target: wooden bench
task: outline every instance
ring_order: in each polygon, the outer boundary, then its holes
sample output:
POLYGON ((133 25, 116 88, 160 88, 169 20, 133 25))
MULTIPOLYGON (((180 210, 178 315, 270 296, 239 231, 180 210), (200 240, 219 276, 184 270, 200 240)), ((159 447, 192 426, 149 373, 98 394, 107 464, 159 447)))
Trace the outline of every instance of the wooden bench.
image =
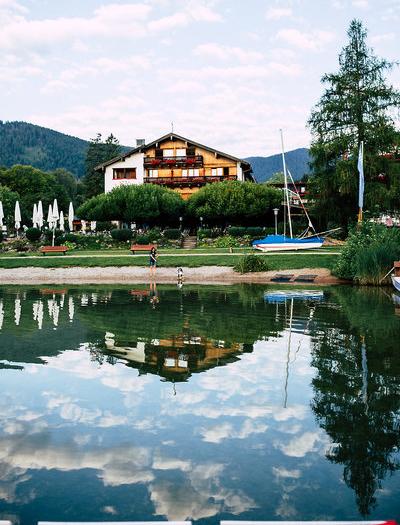
POLYGON ((133 254, 136 252, 150 252, 150 249, 158 247, 154 244, 141 245, 137 244, 136 244, 131 246, 130 250, 132 253, 133 254))
POLYGON ((280 282, 278 283, 285 282, 290 282, 294 276, 294 274, 275 274, 270 280, 273 282, 280 282))
POLYGON ((40 252, 44 254, 44 255, 47 253, 62 253, 65 255, 68 250, 69 249, 65 246, 44 246, 40 248, 40 252))

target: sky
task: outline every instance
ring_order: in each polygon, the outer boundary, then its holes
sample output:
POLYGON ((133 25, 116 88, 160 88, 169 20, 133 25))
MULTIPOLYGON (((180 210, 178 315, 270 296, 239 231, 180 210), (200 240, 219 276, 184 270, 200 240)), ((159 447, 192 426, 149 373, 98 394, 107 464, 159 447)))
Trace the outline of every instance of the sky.
MULTIPOLYGON (((307 122, 311 110, 323 92, 320 80, 324 73, 337 71, 338 54, 347 41, 346 32, 353 17, 362 20, 368 30, 368 42, 378 55, 391 60, 399 60, 400 0, 394 0, 68 0, 0 0, 0 119, 4 121, 23 120, 88 140, 99 132, 106 136, 112 133, 125 145, 134 146, 137 137, 149 142, 173 130, 180 135, 237 156, 270 155, 280 152, 279 128, 283 128, 286 150, 309 146, 310 138, 307 122)), ((387 80, 400 89, 400 69, 396 67, 387 80)))

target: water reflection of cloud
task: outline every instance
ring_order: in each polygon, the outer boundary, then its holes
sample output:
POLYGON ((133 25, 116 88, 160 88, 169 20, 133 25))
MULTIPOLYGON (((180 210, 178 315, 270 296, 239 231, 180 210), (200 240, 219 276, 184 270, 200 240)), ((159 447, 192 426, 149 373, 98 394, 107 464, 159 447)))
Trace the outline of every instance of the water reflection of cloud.
POLYGON ((327 443, 322 441, 322 435, 320 431, 314 432, 305 432, 304 434, 295 437, 285 444, 281 443, 276 443, 275 446, 281 450, 285 455, 298 458, 303 457, 308 453, 317 451, 323 444, 325 448, 325 444, 327 443))
POLYGON ((236 429, 234 427, 231 423, 224 423, 210 427, 201 429, 200 432, 205 442, 218 443, 225 439, 244 439, 255 433, 263 433, 269 428, 265 424, 248 419, 244 421, 240 428, 236 429))

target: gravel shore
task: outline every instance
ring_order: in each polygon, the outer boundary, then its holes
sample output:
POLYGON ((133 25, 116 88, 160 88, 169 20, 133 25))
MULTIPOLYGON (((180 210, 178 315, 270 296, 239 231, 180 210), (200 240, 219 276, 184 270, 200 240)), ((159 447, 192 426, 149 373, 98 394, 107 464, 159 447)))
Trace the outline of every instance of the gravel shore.
MULTIPOLYGON (((79 267, 57 268, 44 268, 28 267, 12 269, 0 269, 0 284, 60 284, 64 283, 75 284, 96 284, 100 283, 109 284, 147 283, 154 279, 157 283, 177 283, 177 268, 157 268, 155 275, 151 277, 147 267, 122 266, 123 267, 95 267, 91 268, 79 267)), ((275 274, 292 274, 296 276, 303 274, 309 274, 318 275, 314 284, 337 284, 342 282, 331 275, 330 270, 323 268, 307 268, 291 270, 241 274, 235 272, 231 267, 215 266, 204 266, 195 268, 183 268, 184 282, 188 284, 207 284, 260 283, 267 283, 275 274)))

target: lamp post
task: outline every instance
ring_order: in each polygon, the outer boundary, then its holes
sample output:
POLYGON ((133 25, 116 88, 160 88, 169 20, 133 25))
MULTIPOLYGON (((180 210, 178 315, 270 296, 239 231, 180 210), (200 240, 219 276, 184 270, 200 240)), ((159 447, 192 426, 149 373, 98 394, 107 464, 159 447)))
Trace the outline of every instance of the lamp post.
POLYGON ((181 215, 179 218, 180 229, 182 232, 182 226, 183 218, 181 215))
POLYGON ((200 221, 200 227, 202 230, 203 226, 203 217, 201 216, 199 217, 200 221))
POLYGON ((275 235, 277 235, 277 221, 279 209, 277 208, 275 208, 273 209, 275 221, 275 235))

